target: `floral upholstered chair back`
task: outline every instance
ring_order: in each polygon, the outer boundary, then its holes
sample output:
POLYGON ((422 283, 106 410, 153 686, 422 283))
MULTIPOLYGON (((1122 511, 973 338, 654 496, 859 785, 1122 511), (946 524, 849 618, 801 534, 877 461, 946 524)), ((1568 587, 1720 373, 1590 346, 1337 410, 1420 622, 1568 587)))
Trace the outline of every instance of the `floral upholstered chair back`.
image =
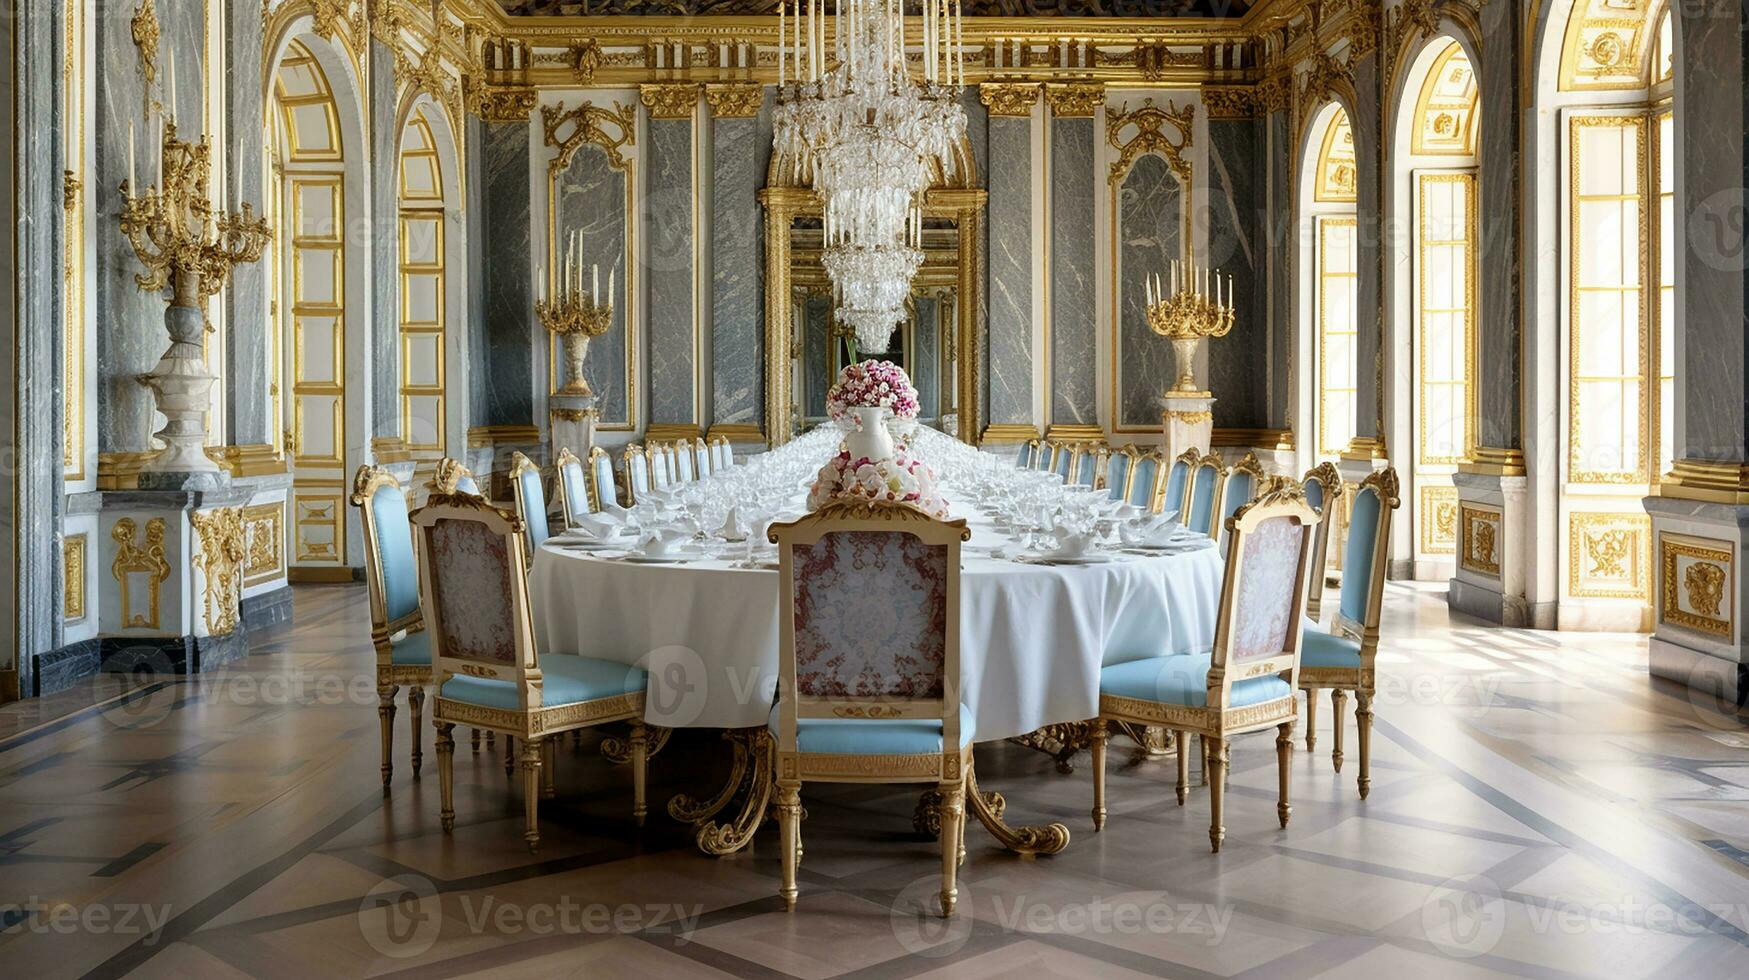
POLYGON ((419 537, 428 630, 431 634, 435 664, 445 679, 456 673, 479 679, 518 683, 523 706, 538 706, 538 691, 534 691, 529 672, 537 668, 524 567, 523 528, 517 516, 470 495, 438 496, 411 516, 419 537))
POLYGON ((1274 674, 1281 674, 1290 697, 1296 683, 1311 554, 1318 517, 1296 487, 1289 485, 1242 507, 1226 522, 1227 556, 1212 659, 1210 705, 1216 705, 1213 687, 1217 674, 1223 675, 1223 706, 1234 682, 1274 674))
POLYGON ((549 535, 546 497, 540 467, 522 453, 516 451, 513 455, 513 463, 510 475, 518 517, 525 531, 526 554, 532 555, 536 549, 549 535))
POLYGON ((387 470, 366 465, 360 467, 355 476, 351 503, 359 508, 365 534, 366 570, 374 634, 384 640, 419 623, 421 618, 420 589, 406 495, 398 480, 387 470))
POLYGON ((779 674, 779 751, 795 751, 795 718, 940 719, 951 739, 942 744, 958 745, 960 543, 969 536, 963 520, 940 522, 907 505, 884 502, 833 502, 796 521, 771 527, 770 538, 779 545, 782 619, 779 674))
POLYGON ((611 457, 604 448, 597 446, 592 448, 589 458, 589 504, 592 511, 602 511, 606 504, 620 505, 611 457))
POLYGON ((1191 471, 1184 523, 1190 529, 1215 537, 1218 533, 1218 500, 1223 480, 1223 464, 1218 454, 1210 454, 1200 458, 1191 471))
POLYGON ((1392 511, 1399 505, 1399 483, 1394 467, 1370 474, 1357 488, 1350 511, 1343 560, 1337 624, 1342 631, 1358 638, 1377 632, 1381 608, 1392 511))
POLYGON ((586 473, 582 462, 567 448, 561 448, 557 457, 558 482, 561 504, 561 516, 568 527, 572 516, 592 511, 586 473))
POLYGON ((625 450, 623 460, 629 492, 631 499, 628 504, 643 498, 651 487, 649 462, 642 447, 634 445, 625 450))

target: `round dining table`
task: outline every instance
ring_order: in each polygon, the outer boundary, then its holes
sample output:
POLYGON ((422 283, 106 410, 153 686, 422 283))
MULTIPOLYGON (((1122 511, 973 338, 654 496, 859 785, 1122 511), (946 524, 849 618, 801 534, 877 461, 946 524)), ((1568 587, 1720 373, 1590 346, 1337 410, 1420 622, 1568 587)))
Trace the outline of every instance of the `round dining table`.
MULTIPOLYGON (((732 743, 735 759, 728 784, 709 798, 676 797, 668 806, 671 816, 695 824, 699 846, 718 855, 743 848, 764 816, 770 780, 768 722, 778 681, 779 586, 774 548, 747 553, 747 545, 717 542, 681 561, 639 561, 629 536, 619 547, 561 533, 537 548, 529 578, 537 645, 542 654, 581 654, 643 667, 648 673, 645 719, 663 741, 672 728, 719 728, 732 743), (724 822, 716 819, 735 798, 745 800, 738 816, 724 822)), ((988 515, 961 506, 972 534, 962 549, 960 629, 961 695, 972 716, 977 742, 1019 737, 1097 717, 1100 668, 1137 659, 1205 651, 1211 648, 1224 564, 1212 540, 1183 530, 1160 550, 1111 547, 1068 561, 1024 551, 988 515)), ((1015 850, 1042 854, 1060 850, 1069 840, 1064 825, 1015 829, 1003 823, 1000 796, 968 787, 968 806, 1003 844, 1015 850)), ((919 804, 918 827, 930 824, 928 806, 919 804)), ((603 747, 612 757, 616 740, 603 747)))

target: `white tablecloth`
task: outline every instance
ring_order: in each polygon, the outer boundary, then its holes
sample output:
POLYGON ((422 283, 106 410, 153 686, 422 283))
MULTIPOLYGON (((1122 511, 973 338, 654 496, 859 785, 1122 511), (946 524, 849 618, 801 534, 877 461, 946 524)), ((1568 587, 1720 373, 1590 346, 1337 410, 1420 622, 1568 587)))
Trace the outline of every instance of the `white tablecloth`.
MULTIPOLYGON (((1049 566, 994 560, 973 549, 1002 543, 1001 535, 977 520, 963 558, 961 625, 962 697, 974 713, 979 742, 1015 736, 1049 724, 1085 720, 1097 714, 1099 667, 1152 656, 1207 651, 1212 643, 1223 563, 1216 549, 1146 557, 1127 555, 1105 564, 1049 566)), ((651 674, 645 721, 667 727, 749 727, 765 724, 774 698, 779 633, 777 572, 732 568, 730 560, 681 564, 637 564, 600 558, 550 541, 536 553, 530 583, 540 652, 579 654, 644 666, 651 674)))

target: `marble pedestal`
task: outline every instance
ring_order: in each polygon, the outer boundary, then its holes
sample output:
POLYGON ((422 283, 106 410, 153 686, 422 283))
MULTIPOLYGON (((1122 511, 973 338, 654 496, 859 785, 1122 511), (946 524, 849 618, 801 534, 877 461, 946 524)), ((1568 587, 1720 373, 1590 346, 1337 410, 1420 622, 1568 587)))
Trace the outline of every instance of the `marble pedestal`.
POLYGON ((594 445, 596 420, 595 397, 591 395, 572 395, 559 393, 550 396, 550 430, 554 455, 561 448, 568 448, 581 460, 587 460, 594 445))
POLYGON ((1455 574, 1449 581, 1448 605, 1454 610, 1490 623, 1513 627, 1536 626, 1526 597, 1525 562, 1520 554, 1527 534, 1528 478, 1520 475, 1499 475, 1458 472, 1453 478, 1458 494, 1457 558, 1455 574))
POLYGON ((1685 686, 1697 710, 1707 721, 1749 701, 1749 642, 1742 623, 1743 610, 1749 606, 1749 580, 1744 579, 1739 561, 1749 541, 1749 506, 1656 496, 1643 498, 1653 526, 1653 633, 1649 650, 1649 673, 1685 686))
POLYGON ((1209 453, 1212 437, 1212 406, 1217 399, 1210 393, 1205 391, 1193 393, 1165 393, 1160 400, 1163 406, 1164 452, 1168 460, 1174 459, 1188 449, 1195 448, 1200 453, 1209 453))

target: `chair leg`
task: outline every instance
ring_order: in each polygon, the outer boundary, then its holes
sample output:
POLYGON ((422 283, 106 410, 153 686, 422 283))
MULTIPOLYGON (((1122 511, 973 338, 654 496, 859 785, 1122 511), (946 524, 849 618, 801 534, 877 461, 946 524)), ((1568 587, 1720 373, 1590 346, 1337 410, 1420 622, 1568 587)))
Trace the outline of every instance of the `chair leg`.
MULTIPOLYGON (((447 834, 453 830, 455 819, 453 800, 453 772, 454 742, 452 735, 453 724, 439 721, 436 725, 436 747, 440 788, 440 819, 443 831, 447 834)), ((476 728, 475 737, 479 734, 476 728)))
POLYGON ((1286 829, 1291 815, 1291 807, 1289 799, 1291 763, 1293 749, 1292 732, 1295 723, 1290 721, 1279 725, 1276 746, 1278 758, 1278 816, 1281 828, 1286 829))
POLYGON ((1187 798, 1189 786, 1189 767, 1188 746, 1189 738, 1187 733, 1183 731, 1177 731, 1173 733, 1177 757, 1177 777, 1175 791, 1178 805, 1183 807, 1187 798))
POLYGON ((1361 799, 1366 799, 1370 789, 1370 740, 1373 715, 1372 706, 1373 695, 1370 691, 1362 690, 1357 692, 1357 723, 1359 758, 1358 788, 1361 799))
POLYGON ((526 821, 525 838, 531 853, 538 848, 540 837, 538 821, 538 809, 543 750, 542 738, 525 738, 520 751, 520 764, 523 771, 526 821))
POLYGON ((1331 694, 1334 726, 1332 760, 1334 770, 1340 773, 1344 757, 1344 732, 1347 692, 1340 688, 1332 690, 1331 694))
POLYGON ((555 776, 556 750, 560 737, 547 737, 541 741, 542 753, 542 776, 541 799, 553 799, 556 795, 555 776))
POLYGON ((473 753, 477 755, 480 751, 482 740, 482 732, 478 729, 474 727, 471 731, 471 746, 473 753))
POLYGON ((504 762, 505 773, 507 777, 512 777, 518 753, 517 741, 514 736, 507 735, 504 762))
POLYGON ((393 726, 396 710, 395 697, 399 687, 392 684, 378 685, 379 704, 378 708, 381 744, 380 776, 385 794, 389 789, 393 770, 392 759, 393 726))
POLYGON ((1201 758, 1200 781, 1203 786, 1209 785, 1209 763, 1210 757, 1208 739, 1201 735, 1197 737, 1201 758))
POLYGON ((1205 744, 1212 741, 1207 747, 1210 765, 1214 770, 1209 779, 1211 810, 1210 838, 1213 852, 1219 853, 1224 839, 1223 807, 1228 757, 1227 743, 1224 739, 1204 737, 1205 744))
POLYGON ((422 724, 425 693, 422 686, 414 685, 409 688, 408 700, 410 711, 410 731, 412 742, 411 765, 413 775, 416 780, 421 772, 423 754, 422 749, 422 724))
POLYGON ((1093 807, 1091 813, 1094 828, 1096 832, 1102 830, 1107 814, 1105 803, 1105 764, 1107 744, 1109 733, 1104 720, 1098 720, 1091 734, 1090 750, 1093 785, 1093 807))
POLYGON ((1319 693, 1317 689, 1307 689, 1306 694, 1306 726, 1304 735, 1306 752, 1310 753, 1314 751, 1316 742, 1317 710, 1319 693))
POLYGON ((942 917, 953 916, 957 900, 957 886, 956 882, 960 843, 965 814, 964 809, 964 782, 958 783, 941 783, 938 788, 942 798, 940 813, 942 829, 942 875, 940 899, 942 917))
POLYGON ((642 720, 635 720, 631 722, 630 741, 630 757, 633 779, 633 818, 636 825, 641 827, 645 824, 647 809, 646 798, 648 755, 648 731, 642 720))
POLYGON ((779 783, 777 808, 782 856, 782 880, 779 893, 786 903, 786 910, 793 911, 797 901, 798 891, 796 882, 800 845, 800 822, 799 782, 779 783))

